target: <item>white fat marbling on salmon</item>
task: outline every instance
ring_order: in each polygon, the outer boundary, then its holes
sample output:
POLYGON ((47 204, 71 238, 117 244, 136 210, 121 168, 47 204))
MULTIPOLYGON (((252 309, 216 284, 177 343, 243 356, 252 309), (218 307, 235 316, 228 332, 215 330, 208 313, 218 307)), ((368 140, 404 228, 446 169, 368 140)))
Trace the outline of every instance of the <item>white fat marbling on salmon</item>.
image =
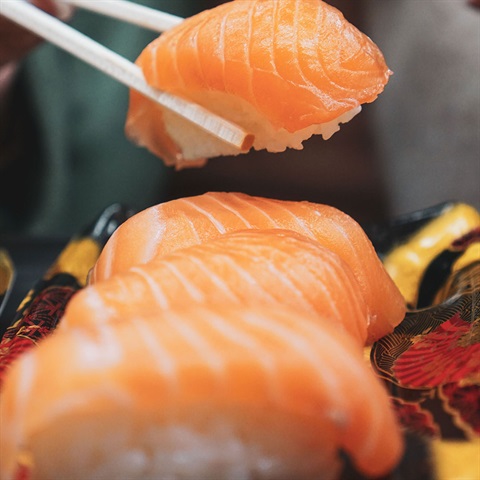
MULTIPOLYGON (((158 71, 152 69, 153 80, 156 84, 158 81, 158 71)), ((152 45, 152 50, 155 57, 156 55, 156 53, 158 49, 158 46, 156 45, 152 45)))
POLYGON ((283 394, 281 390, 279 379, 279 373, 277 367, 277 363, 274 355, 266 349, 264 349, 262 343, 253 335, 249 334, 242 329, 241 320, 237 322, 232 322, 227 320, 214 312, 208 315, 203 314, 203 319, 213 328, 230 342, 245 350, 247 355, 255 358, 265 373, 265 380, 268 384, 271 398, 279 402, 283 394))
POLYGON ((189 259, 191 263, 195 265, 199 271, 215 285, 225 296, 225 300, 228 301, 239 302, 239 297, 234 291, 229 284, 225 279, 221 277, 210 269, 208 269, 202 261, 202 259, 195 256, 195 252, 193 252, 189 259))
POLYGON ((214 195, 209 195, 208 198, 219 205, 224 209, 230 212, 240 219, 240 221, 244 223, 246 228, 254 228, 252 224, 243 216, 241 215, 239 211, 227 203, 221 200, 221 199, 214 195))
MULTIPOLYGON (((354 333, 361 338, 363 337, 363 332, 365 329, 363 322, 368 322, 368 318, 365 311, 361 310, 364 304, 360 305, 358 301, 345 300, 348 304, 351 313, 349 318, 344 318, 342 317, 338 307, 338 303, 332 301, 329 306, 333 310, 335 318, 343 318, 343 323, 347 331, 353 334, 354 333), (359 325, 361 321, 363 325, 359 325)), ((345 285, 349 285, 352 289, 357 287, 356 282, 345 274, 341 267, 336 269, 329 263, 325 261, 325 270, 329 271, 328 278, 328 286, 325 282, 319 281, 319 289, 328 291, 331 295, 335 292, 343 289, 345 285)))
MULTIPOLYGON (((252 99, 252 103, 256 109, 258 107, 258 103, 254 94, 253 87, 253 69, 252 52, 251 45, 254 43, 251 41, 249 42, 243 42, 245 50, 244 52, 245 56, 244 58, 245 62, 250 68, 247 70, 248 74, 245 85, 247 86, 247 90, 248 96, 252 99)), ((248 23, 248 31, 247 38, 252 39, 253 37, 253 21, 255 9, 255 5, 253 1, 247 13, 248 23)))
POLYGON ((193 202, 187 199, 182 199, 183 202, 188 204, 194 209, 206 217, 217 229, 219 233, 223 234, 227 231, 224 225, 216 219, 214 215, 200 207, 193 202))
MULTIPOLYGON (((315 239, 316 237, 314 232, 300 216, 296 214, 286 205, 280 202, 270 199, 264 198, 266 199, 261 199, 261 203, 266 204, 268 208, 274 211, 276 210, 282 212, 292 219, 293 223, 298 226, 298 229, 293 229, 300 233, 304 234, 310 238, 315 239)), ((283 220, 282 222, 282 226, 285 226, 283 220)))
POLYGON ((170 307, 170 302, 164 291, 150 274, 146 272, 141 268, 136 267, 132 267, 129 272, 140 276, 147 285, 155 300, 160 308, 164 310, 170 307))
POLYGON ((214 345, 206 338, 188 323, 179 321, 177 318, 170 318, 169 314, 163 318, 167 319, 171 327, 175 329, 185 340, 190 345, 196 350, 204 362, 210 366, 211 370, 215 372, 217 376, 221 378, 224 387, 225 364, 224 360, 215 350, 214 345))
MULTIPOLYGON (((262 329, 282 342, 287 348, 296 352, 300 357, 305 359, 308 365, 315 369, 322 383, 322 388, 325 392, 328 399, 328 408, 337 405, 339 409, 345 402, 341 395, 342 392, 340 388, 341 382, 339 378, 333 373, 327 369, 318 353, 318 349, 321 344, 312 345, 308 338, 298 334, 296 330, 262 316, 257 315, 253 312, 249 312, 243 316, 243 321, 258 329, 262 329)), ((328 337, 324 337, 323 341, 330 341, 328 337)), ((311 388, 317 388, 319 385, 312 385, 311 388)))
MULTIPOLYGON (((86 305, 88 305, 89 309, 92 313, 89 318, 92 324, 102 324, 110 317, 115 315, 115 309, 110 305, 104 299, 96 289, 92 288, 86 288, 80 292, 86 305)), ((75 310, 71 310, 65 313, 64 318, 70 315, 76 315, 75 310)), ((66 323, 62 320, 57 328, 59 330, 63 330, 66 323)), ((121 278, 118 278, 118 284, 121 285, 121 278)), ((75 301, 71 301, 70 304, 75 305, 75 301)), ((117 282, 117 277, 113 280, 117 282)))
POLYGON ((156 209, 149 209, 146 211, 147 219, 146 225, 149 225, 143 233, 143 241, 145 242, 143 248, 143 254, 140 260, 141 263, 146 263, 155 256, 158 246, 161 242, 166 230, 167 224, 166 219, 164 219, 160 210, 156 209))
MULTIPOLYGON (((268 223, 266 225, 262 225, 261 228, 269 228, 279 226, 278 222, 273 216, 263 209, 256 204, 249 200, 255 197, 249 197, 245 195, 232 193, 231 196, 240 202, 246 205, 251 209, 259 213, 264 216, 268 223)), ((257 228, 260 228, 258 225, 257 228)))
MULTIPOLYGON (((82 365, 84 369, 90 369, 95 370, 99 368, 106 368, 118 365, 124 360, 124 352, 121 341, 115 331, 110 327, 109 323, 104 321, 95 322, 93 325, 97 338, 96 342, 92 342, 84 332, 80 329, 73 330, 72 334, 75 335, 78 346, 76 362, 82 365), (102 352, 98 351, 97 343, 102 343, 102 352)), ((117 313, 113 313, 112 315, 113 319, 117 313)))
MULTIPOLYGON (((352 319, 358 317, 358 318, 362 318, 363 316, 358 305, 358 302, 354 301, 350 302, 350 299, 348 305, 353 305, 356 307, 355 316, 352 315, 351 319, 346 319, 341 317, 338 307, 337 303, 332 300, 328 305, 330 311, 329 318, 333 316, 334 319, 339 319, 340 321, 345 327, 347 331, 351 330, 352 319)), ((317 275, 317 288, 319 292, 323 292, 323 296, 326 298, 332 298, 332 293, 335 289, 334 284, 335 283, 330 274, 328 283, 321 281, 320 282, 317 275)), ((327 315, 323 310, 319 312, 317 306, 317 313, 327 315)), ((303 276, 308 278, 306 272, 303 276)), ((304 281, 308 281, 307 279, 304 281)))
MULTIPOLYGON (((199 31, 198 26, 197 28, 193 30, 191 40, 192 45, 194 49, 194 50, 198 52, 198 43, 199 31)), ((197 64, 198 71, 202 73, 201 74, 202 81, 205 81, 205 75, 203 66, 198 55, 199 54, 195 55, 195 60, 197 64)))
MULTIPOLYGON (((226 47, 225 42, 225 31, 227 27, 228 19, 228 14, 222 21, 220 25, 220 35, 216 39, 216 51, 218 52, 218 56, 222 64, 222 75, 223 87, 225 90, 226 86, 225 79, 226 79, 225 72, 226 60, 225 51, 226 47)), ((198 63, 201 64, 200 58, 198 45, 196 45, 197 57, 198 63)))
POLYGON ((300 279, 296 276, 294 271, 289 271, 286 276, 285 271, 280 270, 272 263, 267 263, 266 268, 274 277, 278 279, 279 284, 283 284, 289 289, 289 293, 297 298, 302 304, 302 308, 311 313, 313 313, 317 311, 315 304, 305 296, 304 290, 302 290, 301 286, 304 279, 300 279), (293 281, 296 277, 298 286, 293 281))
POLYGON ((205 299, 205 295, 203 291, 195 285, 195 283, 188 279, 175 264, 171 261, 164 261, 163 266, 171 272, 180 282, 185 289, 186 293, 196 302, 203 302, 205 299))
POLYGON ((188 217, 184 217, 184 219, 190 227, 190 231, 194 239, 192 242, 194 244, 198 244, 202 243, 202 240, 198 232, 198 231, 197 227, 195 223, 192 219, 188 217))
MULTIPOLYGON (((159 339, 153 339, 149 327, 142 318, 138 318, 132 317, 131 322, 132 328, 136 330, 147 351, 157 366, 162 375, 168 379, 171 389, 177 388, 177 365, 174 356, 164 347, 159 339)), ((158 321, 162 321, 160 317, 158 321)))
POLYGON ((245 268, 241 265, 234 259, 226 255, 222 255, 218 257, 223 259, 221 260, 233 270, 234 270, 239 277, 244 280, 246 284, 257 289, 257 290, 262 292, 262 297, 269 302, 273 303, 277 303, 275 296, 270 293, 266 290, 265 286, 262 287, 254 276, 245 268))

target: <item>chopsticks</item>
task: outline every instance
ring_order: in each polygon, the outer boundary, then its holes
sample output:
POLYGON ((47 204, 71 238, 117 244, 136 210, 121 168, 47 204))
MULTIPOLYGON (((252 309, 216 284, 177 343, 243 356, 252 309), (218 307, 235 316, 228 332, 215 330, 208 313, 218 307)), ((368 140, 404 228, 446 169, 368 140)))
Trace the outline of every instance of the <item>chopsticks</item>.
MULTIPOLYGON (((163 107, 179 115, 224 142, 243 152, 251 146, 253 136, 238 126, 198 105, 152 87, 147 84, 140 68, 125 58, 112 51, 85 35, 23 0, 0 0, 0 14, 68 52, 115 79, 130 88, 134 89, 163 107)), ((126 2, 94 0, 87 1, 75 0, 67 0, 67 3, 78 4, 97 4, 97 8, 103 3, 102 12, 111 16, 111 10, 116 11, 117 17, 120 10, 119 5, 125 7, 126 2)), ((139 9, 133 8, 137 13, 137 21, 139 9)))
POLYGON ((157 10, 149 7, 123 0, 57 0, 57 2, 71 5, 85 9, 130 23, 158 32, 163 32, 181 23, 183 18, 163 12, 157 10))

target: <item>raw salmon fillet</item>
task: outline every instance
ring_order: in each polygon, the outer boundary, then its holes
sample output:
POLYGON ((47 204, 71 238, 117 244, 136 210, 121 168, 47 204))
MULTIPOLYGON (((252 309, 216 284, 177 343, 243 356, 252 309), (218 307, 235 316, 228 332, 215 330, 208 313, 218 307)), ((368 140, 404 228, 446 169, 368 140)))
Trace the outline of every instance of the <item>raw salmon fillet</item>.
POLYGON ((129 318, 143 311, 174 309, 189 303, 200 304, 228 304, 250 306, 260 305, 290 306, 328 320, 350 334, 360 347, 365 343, 369 318, 367 307, 356 279, 348 266, 340 257, 314 240, 291 231, 277 230, 268 231, 252 230, 234 232, 172 253, 132 268, 107 280, 91 285, 74 296, 67 306, 60 328, 67 328, 121 318, 129 318))
MULTIPOLYGON (((288 147, 302 148, 302 141, 317 132, 327 138, 339 129, 338 124, 347 122, 360 111, 361 104, 374 101, 383 90, 391 73, 378 47, 365 35, 347 21, 339 10, 319 0, 238 0, 224 3, 190 18, 165 33, 146 47, 136 62, 150 85, 192 101, 243 127, 246 131, 255 135, 254 148, 281 151, 288 147)), ((179 167, 202 164, 202 158, 239 153, 215 140, 200 129, 158 106, 135 91, 131 91, 130 105, 126 125, 127 136, 164 159, 167 164, 179 167)))
POLYGON ((151 207, 128 219, 113 235, 104 248, 91 274, 91 283, 97 283, 137 265, 145 263, 191 245, 199 244, 232 231, 247 229, 290 229, 315 240, 338 255, 350 267, 358 282, 369 309, 368 341, 371 342, 390 332, 405 316, 405 302, 398 289, 386 272, 369 239, 359 224, 348 215, 331 206, 312 203, 275 200, 238 193, 211 192, 198 196, 178 199, 151 207))
POLYGON ((385 474, 397 463, 402 451, 402 440, 384 388, 368 367, 354 342, 327 322, 319 322, 317 317, 286 308, 235 308, 230 305, 216 305, 211 308, 198 307, 135 315, 122 322, 98 322, 92 330, 64 329, 56 332, 14 364, 5 384, 0 405, 0 475, 3 480, 12 480, 19 467, 32 474, 31 479, 68 480, 145 480, 162 478, 227 479, 335 479, 341 468, 338 451, 344 450, 363 473, 374 476, 385 474))

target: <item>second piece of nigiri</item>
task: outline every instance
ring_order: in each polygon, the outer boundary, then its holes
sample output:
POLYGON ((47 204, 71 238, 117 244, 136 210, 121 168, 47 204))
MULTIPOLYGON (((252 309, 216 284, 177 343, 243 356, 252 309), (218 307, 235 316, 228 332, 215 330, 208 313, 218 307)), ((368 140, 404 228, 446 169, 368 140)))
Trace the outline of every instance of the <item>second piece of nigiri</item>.
POLYGON ((68 305, 60 327, 65 328, 105 322, 115 319, 128 318, 140 312, 173 309, 191 304, 196 305, 211 305, 224 304, 250 306, 274 305, 281 308, 290 306, 300 312, 304 311, 330 322, 353 337, 359 346, 365 344, 369 320, 368 310, 359 285, 349 267, 339 256, 316 242, 297 233, 278 229, 269 231, 250 230, 230 233, 204 243, 186 248, 144 264, 136 266, 107 280, 91 285, 75 295, 68 305))
MULTIPOLYGON (((347 21, 339 10, 319 0, 235 0, 189 18, 148 45, 137 60, 148 83, 157 88, 190 100, 239 125, 255 136, 254 148, 277 152, 289 147, 300 149, 304 140, 316 133, 327 138, 337 131, 339 124, 347 122, 360 111, 361 104, 374 101, 383 90, 391 73, 378 47, 365 35, 347 21)), ((126 125, 127 136, 161 157, 167 164, 179 167, 203 164, 205 158, 240 153, 182 118, 160 107, 133 90, 126 125)))
POLYGON ((179 249, 205 242, 229 232, 246 229, 289 229, 313 239, 339 256, 354 273, 369 309, 368 337, 371 342, 390 332, 405 316, 405 302, 398 289, 385 270, 371 242, 359 224, 348 215, 333 207, 309 202, 284 201, 252 196, 240 193, 210 192, 203 195, 181 198, 151 207, 135 215, 125 222, 114 234, 103 250, 92 272, 91 282, 96 283, 127 270, 132 267, 169 254, 179 249))

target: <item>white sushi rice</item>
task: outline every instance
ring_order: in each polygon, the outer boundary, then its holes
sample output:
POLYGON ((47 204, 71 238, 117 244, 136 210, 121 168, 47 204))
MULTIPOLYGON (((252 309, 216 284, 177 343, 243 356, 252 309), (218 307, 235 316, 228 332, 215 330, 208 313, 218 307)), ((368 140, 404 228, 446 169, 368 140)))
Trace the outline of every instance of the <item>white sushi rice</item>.
MULTIPOLYGON (((276 128, 248 102, 236 96, 220 92, 202 92, 198 98, 192 97, 191 100, 196 101, 218 115, 242 127, 248 132, 255 134, 255 140, 253 146, 255 150, 265 149, 270 152, 282 152, 288 148, 303 149, 302 143, 313 135, 318 134, 322 135, 325 140, 329 138, 340 129, 340 124, 347 123, 362 110, 360 105, 344 113, 338 117, 326 123, 312 125, 294 132, 290 132, 283 128, 276 128)), ((204 158, 210 158, 225 155, 235 155, 241 153, 235 148, 217 139, 210 134, 173 113, 165 110, 164 117, 167 132, 179 147, 183 154, 184 164, 179 166, 187 166, 189 162, 204 158)))
POLYGON ((106 480, 270 480, 334 479, 338 476, 340 465, 337 456, 335 439, 322 437, 317 424, 313 428, 307 421, 277 412, 240 410, 225 412, 213 409, 189 408, 166 413, 162 406, 157 409, 164 414, 158 418, 158 412, 132 412, 118 410, 113 403, 110 412, 90 412, 84 415, 77 411, 51 424, 49 431, 40 432, 33 440, 32 459, 36 468, 31 480, 83 480, 87 479, 106 480), (56 439, 53 444, 45 439, 56 439))

